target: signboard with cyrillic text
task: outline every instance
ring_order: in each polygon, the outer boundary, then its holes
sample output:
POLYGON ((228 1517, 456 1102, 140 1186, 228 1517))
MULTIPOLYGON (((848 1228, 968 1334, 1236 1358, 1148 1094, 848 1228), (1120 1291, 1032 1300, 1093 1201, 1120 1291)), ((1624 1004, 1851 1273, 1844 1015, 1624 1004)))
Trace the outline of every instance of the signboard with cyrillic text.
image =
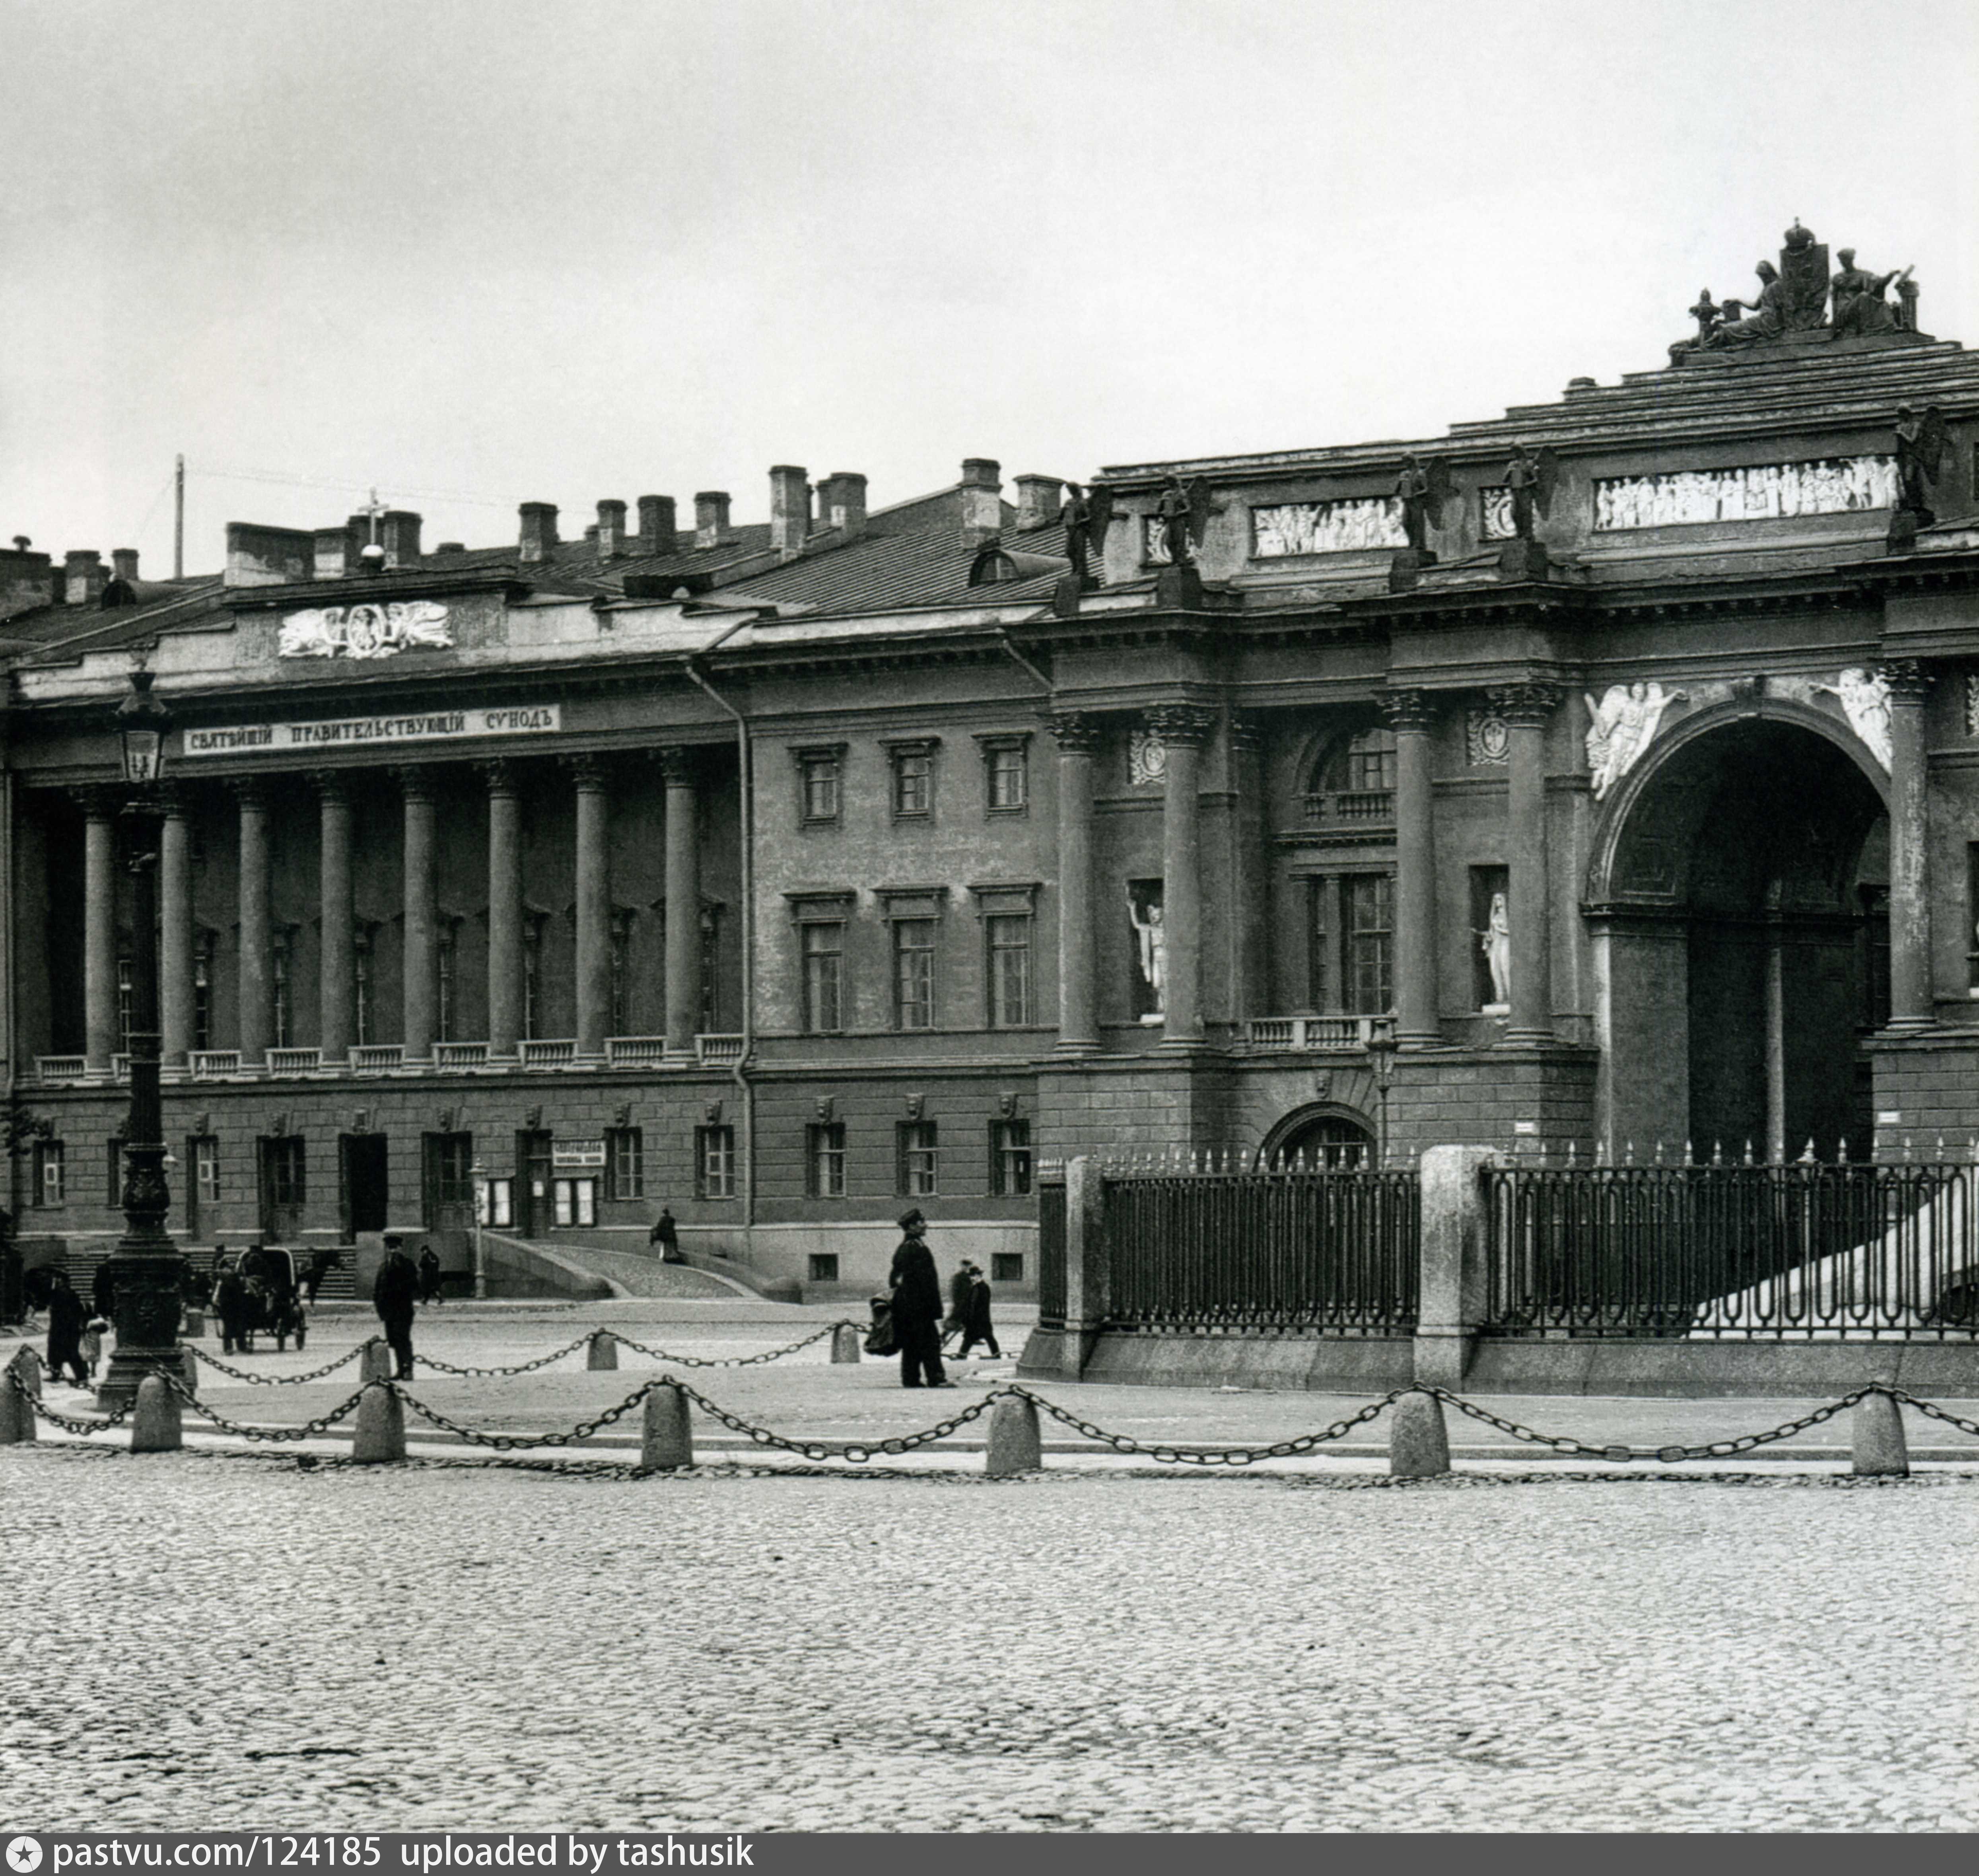
POLYGON ((187 729, 184 734, 184 754, 188 757, 261 755, 390 744, 456 741, 557 732, 562 726, 559 704, 418 712, 341 719, 187 729))

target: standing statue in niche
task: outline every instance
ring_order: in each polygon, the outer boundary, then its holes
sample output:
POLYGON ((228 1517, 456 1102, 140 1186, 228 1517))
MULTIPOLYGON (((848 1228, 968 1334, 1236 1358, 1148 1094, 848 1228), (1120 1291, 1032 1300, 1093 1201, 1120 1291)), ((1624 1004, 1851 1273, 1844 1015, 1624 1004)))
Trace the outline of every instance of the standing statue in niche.
POLYGON ((1549 512, 1559 475, 1557 458, 1549 447, 1533 452, 1523 442, 1515 445, 1515 454, 1504 472, 1504 482, 1510 497, 1510 518, 1515 539, 1533 540, 1536 519, 1544 519, 1549 512))
POLYGON ((1145 911, 1130 883, 1126 891, 1130 920, 1137 936, 1139 969, 1153 1002, 1152 1016, 1157 1019, 1165 1013, 1165 937, 1162 901, 1151 893, 1147 897, 1145 911))
POLYGON ((1066 532, 1066 552, 1074 575, 1082 587, 1095 582, 1091 565, 1097 555, 1103 553, 1103 543, 1111 521, 1112 499, 1111 489, 1098 486, 1082 492, 1079 484, 1074 482, 1066 484, 1069 494, 1058 517, 1066 532))
POLYGON ((1210 493, 1207 482, 1199 477, 1185 485, 1179 476, 1171 474, 1159 498, 1155 513, 1169 563, 1178 568, 1194 565, 1206 528, 1210 511, 1210 493))
POLYGON ((1491 898, 1486 930, 1480 936, 1480 948, 1486 959, 1491 981, 1493 1008, 1508 1008, 1510 1002, 1510 928, 1506 893, 1495 891, 1491 898))
POLYGON ((1686 699, 1685 691, 1666 690, 1659 681, 1638 680, 1631 684, 1611 685, 1597 703, 1591 694, 1585 697, 1590 721, 1586 738, 1592 790, 1597 801, 1633 767, 1649 746, 1659 728, 1661 717, 1672 703, 1686 699))

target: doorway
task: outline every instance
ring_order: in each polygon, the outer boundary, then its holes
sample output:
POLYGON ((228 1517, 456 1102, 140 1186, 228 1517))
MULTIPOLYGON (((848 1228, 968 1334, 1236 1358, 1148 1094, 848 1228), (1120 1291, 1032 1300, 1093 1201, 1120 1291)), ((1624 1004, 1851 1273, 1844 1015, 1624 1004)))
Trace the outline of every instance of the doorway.
POLYGON ((547 1130, 523 1130, 516 1134, 518 1188, 515 1198, 516 1231, 525 1238, 539 1235, 551 1222, 552 1162, 552 1135, 547 1130))
POLYGON ((340 1137, 340 1169, 343 1235, 347 1242, 360 1233, 382 1231, 386 1228, 389 1202, 387 1135, 381 1133, 345 1134, 340 1137))

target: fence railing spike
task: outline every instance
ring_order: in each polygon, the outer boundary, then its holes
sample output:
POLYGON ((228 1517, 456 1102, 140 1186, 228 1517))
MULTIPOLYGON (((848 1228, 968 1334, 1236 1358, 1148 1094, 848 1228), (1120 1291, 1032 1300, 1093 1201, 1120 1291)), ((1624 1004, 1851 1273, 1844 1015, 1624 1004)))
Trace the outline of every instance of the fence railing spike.
POLYGON ((1692 1166, 1695 1163, 1692 1140, 1688 1137, 1685 1139, 1682 1164, 1686 1167, 1692 1166))
POLYGON ((1659 1136, 1654 1144, 1652 1164, 1660 1168, 1663 1164, 1664 1143, 1659 1136))
POLYGON ((1723 1163, 1723 1152, 1722 1139, 1714 1139, 1711 1162, 1715 1166, 1722 1166, 1723 1163))
POLYGON ((1633 1143, 1632 1139, 1626 1141, 1623 1163, 1626 1165, 1633 1165, 1633 1143))
POLYGON ((1577 1142, 1570 1139, 1566 1146, 1566 1159, 1567 1167, 1570 1171, 1575 1169, 1577 1159, 1577 1142))
POLYGON ((1799 1163, 1805 1165, 1816 1164, 1815 1142, 1811 1135, 1807 1141, 1802 1153, 1799 1157, 1799 1163))
POLYGON ((1944 1163, 1946 1157, 1944 1138, 1941 1132, 1937 1136, 1935 1156, 1935 1162, 1940 1164, 1944 1163))
POLYGON ((1846 1165, 1849 1159, 1847 1139, 1845 1135, 1838 1137, 1836 1158, 1838 1165, 1846 1165))
POLYGON ((1903 1158, 1905 1164, 1912 1163, 1914 1160, 1913 1143, 1911 1137, 1908 1134, 1904 1137, 1903 1152, 1903 1158))
POLYGON ((1752 1139, 1748 1137, 1745 1142, 1744 1163, 1749 1167, 1755 1164, 1753 1145, 1752 1139))

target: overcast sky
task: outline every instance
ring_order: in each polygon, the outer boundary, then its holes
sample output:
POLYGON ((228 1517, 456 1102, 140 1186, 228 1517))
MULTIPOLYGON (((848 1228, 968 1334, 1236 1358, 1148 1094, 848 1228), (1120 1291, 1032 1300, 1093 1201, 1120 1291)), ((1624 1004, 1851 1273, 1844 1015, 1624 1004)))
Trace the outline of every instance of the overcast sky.
POLYGON ((876 506, 951 482, 964 456, 1077 478, 1105 462, 1439 433, 1447 424, 1661 363, 1699 287, 1742 293, 1794 217, 1878 270, 1915 264, 1926 330, 1979 343, 1979 4, 1974 0, 1565 0, 1560 4, 1299 0, 0 0, 0 530, 50 549, 141 547, 147 574, 169 572, 172 456, 189 460, 188 568, 216 567, 229 519, 320 526, 348 513, 368 486, 426 516, 426 542, 512 539, 518 501, 552 500, 575 535, 604 498, 728 489, 741 521, 763 519, 771 463, 866 472, 876 506))

